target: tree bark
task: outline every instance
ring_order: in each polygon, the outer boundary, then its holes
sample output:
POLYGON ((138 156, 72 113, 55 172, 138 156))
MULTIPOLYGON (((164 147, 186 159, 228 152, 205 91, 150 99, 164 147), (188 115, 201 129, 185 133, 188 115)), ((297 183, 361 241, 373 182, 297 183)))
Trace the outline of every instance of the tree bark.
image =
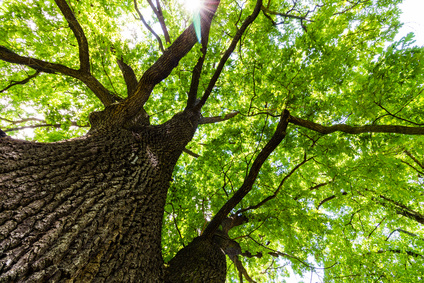
POLYGON ((184 147, 194 134, 199 118, 198 114, 186 112, 175 115, 170 121, 158 126, 145 126, 137 130, 112 128, 108 131, 97 131, 92 135, 67 141, 48 144, 16 140, 6 137, 0 138, 0 282, 35 282, 58 281, 95 282, 163 282, 163 261, 161 253, 161 229, 164 205, 173 169, 184 147))

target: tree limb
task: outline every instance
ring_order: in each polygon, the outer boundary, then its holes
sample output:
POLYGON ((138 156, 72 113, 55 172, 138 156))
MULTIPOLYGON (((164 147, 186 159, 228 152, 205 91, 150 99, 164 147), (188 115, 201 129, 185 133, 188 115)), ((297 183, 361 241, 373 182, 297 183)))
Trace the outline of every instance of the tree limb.
POLYGON ((21 85, 25 84, 31 80, 33 78, 34 78, 40 74, 40 72, 39 70, 35 70, 37 71, 32 75, 28 76, 26 79, 19 81, 14 81, 6 87, 4 89, 0 90, 0 94, 1 93, 12 87, 16 85, 21 85))
POLYGON ((84 73, 79 70, 73 69, 60 64, 52 63, 37 59, 29 57, 21 56, 3 46, 0 46, 0 59, 7 62, 27 66, 41 72, 48 73, 60 73, 77 79, 84 83, 88 87, 89 87, 105 106, 107 106, 119 100, 107 90, 98 80, 88 73, 84 73))
MULTIPOLYGON (((316 208, 317 210, 325 203, 337 197, 336 195, 331 195, 333 196, 330 196, 324 199, 320 202, 316 208)), ((345 192, 342 192, 341 195, 346 195, 349 193, 345 192)))
POLYGON ((404 153, 409 157, 418 165, 423 169, 424 169, 424 164, 421 162, 415 157, 407 150, 405 150, 404 153))
POLYGON ((303 160, 303 161, 295 166, 282 180, 277 188, 272 195, 269 196, 264 199, 257 204, 240 210, 239 209, 238 213, 242 213, 248 210, 255 209, 259 208, 260 207, 269 201, 275 198, 278 194, 285 182, 289 177, 303 165, 307 162, 313 158, 306 159, 306 153, 303 160))
POLYGON ((78 43, 79 49, 80 70, 84 73, 90 73, 89 51, 88 44, 86 37, 83 30, 71 9, 65 0, 55 0, 56 5, 58 6, 64 16, 76 38, 78 43))
POLYGON ((156 33, 148 24, 145 20, 138 8, 137 4, 137 0, 134 0, 134 5, 135 9, 139 16, 139 18, 144 25, 154 36, 158 42, 160 50, 163 52, 164 52, 164 48, 162 42, 160 38, 156 33))
POLYGON ((424 127, 411 127, 396 125, 375 125, 355 126, 351 126, 343 124, 338 124, 331 126, 323 126, 319 124, 299 118, 290 115, 289 122, 296 125, 304 127, 322 134, 329 134, 334 132, 339 131, 350 134, 371 133, 392 133, 414 135, 424 135, 424 127))
POLYGON ((159 0, 156 1, 157 7, 157 9, 154 5, 151 0, 147 0, 153 11, 157 17, 160 24, 163 32, 164 34, 165 40, 167 43, 171 43, 169 35, 164 19, 162 11, 159 0))
POLYGON ((249 172, 245 178, 243 184, 227 202, 223 205, 219 211, 213 218, 204 231, 204 235, 208 236, 212 236, 222 222, 236 205, 250 192, 256 179, 263 164, 269 156, 281 142, 285 137, 288 124, 288 119, 290 115, 288 110, 284 110, 282 114, 276 130, 271 138, 265 146, 259 153, 252 165, 249 172))
MULTIPOLYGON (((136 115, 148 100, 155 85, 159 83, 167 77, 178 64, 181 59, 188 53, 197 42, 197 39, 193 25, 192 23, 173 43, 161 56, 142 76, 133 95, 124 101, 121 106, 115 110, 121 113, 119 122, 128 120, 136 115)), ((209 30, 213 16, 214 16, 220 2, 221 1, 209 0, 205 2, 205 7, 201 12, 201 23, 203 31, 209 30)), ((208 37, 208 34, 202 33, 202 37, 208 37)))
POLYGON ((202 97, 199 102, 196 106, 200 110, 206 102, 216 84, 217 81, 223 69, 226 62, 234 50, 242 36, 251 23, 256 19, 261 9, 262 4, 262 0, 257 0, 256 5, 251 15, 247 17, 241 26, 237 31, 230 45, 221 58, 221 59, 202 97))
POLYGON ((190 150, 186 148, 184 148, 183 151, 184 152, 196 158, 200 157, 201 156, 197 154, 190 150))
POLYGON ((216 123, 228 120, 234 117, 241 112, 238 111, 236 111, 225 115, 224 117, 220 116, 208 117, 201 117, 199 123, 200 124, 205 124, 216 123))
POLYGON ((400 228, 393 230, 388 236, 385 241, 386 241, 391 237, 393 233, 397 232, 401 232, 413 237, 417 237, 418 235, 402 229, 400 228))
POLYGON ((117 62, 120 69, 124 78, 127 88, 127 96, 130 97, 134 92, 137 86, 137 79, 134 71, 129 65, 124 62, 122 56, 121 59, 117 59, 117 62))
MULTIPOLYGON (((251 278, 247 272, 247 271, 240 260, 237 255, 235 256, 229 256, 229 257, 233 262, 237 269, 239 273, 241 275, 245 277, 247 281, 251 283, 255 283, 257 281, 255 281, 251 278)), ((242 277, 240 275, 241 280, 242 280, 242 277)))

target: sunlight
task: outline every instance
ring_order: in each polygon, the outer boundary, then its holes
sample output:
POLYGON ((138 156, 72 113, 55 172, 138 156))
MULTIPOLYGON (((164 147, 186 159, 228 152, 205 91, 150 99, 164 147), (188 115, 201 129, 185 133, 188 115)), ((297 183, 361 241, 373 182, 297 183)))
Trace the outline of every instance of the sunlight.
POLYGON ((202 7, 203 0, 180 0, 183 4, 186 10, 191 14, 193 14, 199 11, 202 7))

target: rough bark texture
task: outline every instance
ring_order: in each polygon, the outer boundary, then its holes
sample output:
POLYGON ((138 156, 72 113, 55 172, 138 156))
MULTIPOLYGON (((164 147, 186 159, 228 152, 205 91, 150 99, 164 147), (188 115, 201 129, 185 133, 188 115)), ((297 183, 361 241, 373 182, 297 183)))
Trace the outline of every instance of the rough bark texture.
POLYGON ((225 282, 226 272, 226 257, 219 244, 214 238, 200 236, 196 238, 186 247, 178 252, 176 256, 169 262, 169 266, 165 271, 165 283, 194 282, 207 282, 216 283, 225 282), (208 281, 204 281, 206 277, 208 281))
POLYGON ((161 229, 164 204, 173 169, 185 145, 192 138, 199 116, 191 113, 180 113, 161 126, 146 126, 138 130, 112 129, 108 131, 98 131, 86 137, 50 144, 36 143, 11 139, 7 137, 0 138, 0 282, 37 282, 73 280, 79 282, 163 282, 163 260, 161 254, 161 229))

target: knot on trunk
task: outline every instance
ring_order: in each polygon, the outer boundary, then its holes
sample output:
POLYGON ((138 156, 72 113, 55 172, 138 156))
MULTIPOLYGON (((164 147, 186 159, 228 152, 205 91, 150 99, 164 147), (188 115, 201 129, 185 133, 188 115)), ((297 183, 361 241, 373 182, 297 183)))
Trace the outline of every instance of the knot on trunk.
POLYGON ((119 103, 115 103, 106 107, 103 111, 99 111, 93 112, 89 115, 89 119, 91 126, 90 133, 95 133, 93 132, 107 130, 111 128, 124 128, 130 130, 136 130, 148 125, 150 125, 149 116, 146 111, 142 107, 138 112, 138 113, 129 119, 125 117, 122 113, 126 113, 122 110, 123 105, 119 103))

